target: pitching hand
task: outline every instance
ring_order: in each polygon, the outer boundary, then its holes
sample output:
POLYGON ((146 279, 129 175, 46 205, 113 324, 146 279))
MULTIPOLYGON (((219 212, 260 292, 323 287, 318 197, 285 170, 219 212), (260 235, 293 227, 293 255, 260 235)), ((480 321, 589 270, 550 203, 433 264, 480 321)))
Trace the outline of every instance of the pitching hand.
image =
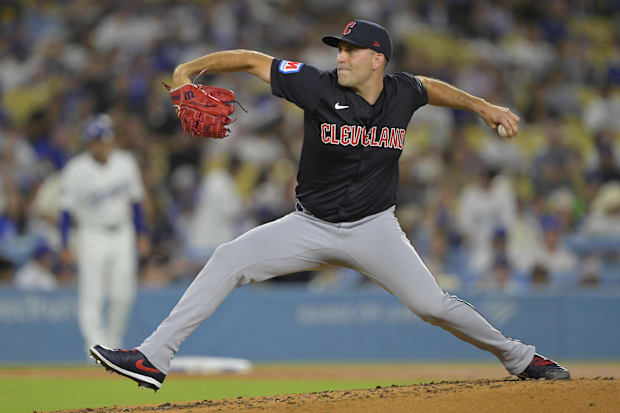
POLYGON ((479 114, 488 126, 496 131, 500 123, 504 127, 508 134, 509 139, 518 135, 520 118, 509 109, 507 108, 491 104, 487 104, 481 109, 479 114))

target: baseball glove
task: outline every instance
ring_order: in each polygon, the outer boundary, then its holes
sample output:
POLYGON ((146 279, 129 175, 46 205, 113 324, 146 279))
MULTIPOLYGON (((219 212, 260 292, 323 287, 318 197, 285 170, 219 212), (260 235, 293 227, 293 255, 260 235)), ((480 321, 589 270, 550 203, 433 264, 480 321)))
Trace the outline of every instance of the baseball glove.
POLYGON ((233 91, 211 86, 192 84, 186 84, 173 89, 164 83, 170 94, 172 103, 176 110, 184 131, 194 138, 195 136, 217 138, 227 137, 229 130, 225 127, 232 122, 230 116, 234 111, 233 101, 235 101, 235 95, 233 91))

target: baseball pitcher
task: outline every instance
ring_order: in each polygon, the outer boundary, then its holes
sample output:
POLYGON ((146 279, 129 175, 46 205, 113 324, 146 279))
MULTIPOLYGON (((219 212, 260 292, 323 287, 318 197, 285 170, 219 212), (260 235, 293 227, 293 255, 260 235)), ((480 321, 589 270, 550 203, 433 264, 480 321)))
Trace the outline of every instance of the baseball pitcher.
POLYGON ((510 373, 523 378, 568 379, 570 372, 553 361, 536 354, 533 346, 506 337, 486 320, 469 304, 441 289, 403 232, 394 214, 398 179, 398 162, 403 150, 405 131, 414 112, 426 103, 476 112, 492 129, 501 124, 511 138, 517 135, 519 118, 508 109, 491 104, 440 81, 407 73, 385 74, 385 68, 393 55, 390 35, 381 25, 357 19, 347 24, 341 35, 323 37, 323 43, 338 48, 337 69, 325 72, 304 63, 277 59, 254 51, 238 50, 213 53, 178 66, 174 72, 171 96, 185 130, 195 136, 222 137, 226 135, 227 116, 232 112, 234 95, 216 94, 190 83, 190 76, 202 71, 209 73, 245 71, 269 83, 273 94, 288 100, 304 110, 304 135, 296 188, 297 201, 296 210, 278 220, 261 226, 218 248, 165 320, 136 350, 114 350, 97 345, 91 348, 91 355, 105 367, 155 390, 160 388, 170 367, 171 360, 185 338, 210 315, 233 289, 251 282, 259 282, 280 275, 309 270, 325 263, 334 263, 354 268, 384 287, 421 318, 496 356, 510 373), (221 111, 208 113, 216 105, 221 111))

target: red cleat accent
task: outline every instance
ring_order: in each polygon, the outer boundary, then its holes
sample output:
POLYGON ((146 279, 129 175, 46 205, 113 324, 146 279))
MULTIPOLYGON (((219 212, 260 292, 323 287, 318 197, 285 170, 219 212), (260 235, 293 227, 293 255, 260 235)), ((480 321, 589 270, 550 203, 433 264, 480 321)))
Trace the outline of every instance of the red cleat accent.
POLYGON ((159 370, 155 368, 151 368, 143 365, 144 359, 139 359, 135 364, 136 367, 141 370, 148 372, 156 373, 160 373, 160 371, 159 370))

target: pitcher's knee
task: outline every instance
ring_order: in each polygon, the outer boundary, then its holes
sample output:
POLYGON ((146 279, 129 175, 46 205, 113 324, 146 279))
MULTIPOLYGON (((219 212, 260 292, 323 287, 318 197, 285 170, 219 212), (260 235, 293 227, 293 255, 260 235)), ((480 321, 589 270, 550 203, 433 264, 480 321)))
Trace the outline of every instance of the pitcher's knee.
POLYGON ((422 320, 431 324, 436 325, 440 323, 443 318, 437 315, 440 313, 434 312, 428 312, 424 311, 426 312, 416 312, 416 313, 422 320))
POLYGON ((423 305, 419 305, 411 309, 424 321, 436 325, 445 319, 446 312, 448 307, 444 296, 436 299, 427 301, 423 305))
POLYGON ((227 265, 231 265, 235 260, 235 249, 231 242, 219 245, 215 250, 208 262, 210 264, 227 265))
POLYGON ((250 282, 244 274, 248 269, 243 263, 239 255, 238 248, 235 248, 234 242, 235 241, 223 244, 216 248, 213 254, 205 266, 198 275, 200 276, 205 275, 210 277, 225 278, 232 278, 235 286, 240 286, 250 282))

